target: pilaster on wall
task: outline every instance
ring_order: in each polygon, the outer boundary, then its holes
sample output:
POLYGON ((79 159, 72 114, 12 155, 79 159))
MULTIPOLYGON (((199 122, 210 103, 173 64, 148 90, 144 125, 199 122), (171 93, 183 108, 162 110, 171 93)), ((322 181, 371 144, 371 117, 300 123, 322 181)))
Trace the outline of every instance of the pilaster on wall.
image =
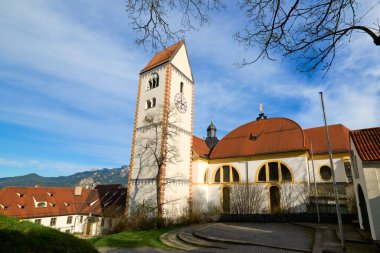
POLYGON ((191 113, 191 126, 190 145, 190 164, 189 169, 190 167, 189 178, 189 208, 190 214, 191 216, 192 210, 192 197, 193 179, 192 172, 193 174, 192 167, 192 155, 193 139, 193 135, 194 109, 194 85, 192 82, 193 87, 192 88, 192 99, 191 104, 192 108, 191 113))
MULTIPOLYGON (((170 109, 170 95, 171 81, 172 67, 171 63, 168 63, 166 70, 166 76, 165 91, 163 109, 162 127, 163 131, 162 140, 161 152, 163 153, 166 152, 167 146, 167 134, 165 134, 165 131, 167 131, 168 123, 168 113, 170 109)), ((166 164, 166 159, 164 159, 161 170, 160 180, 159 185, 160 183, 160 201, 161 207, 163 207, 165 196, 165 186, 166 164)))
POLYGON ((136 103, 134 126, 132 142, 131 154, 129 167, 128 182, 127 190, 126 199, 125 216, 128 217, 129 203, 129 195, 131 190, 132 184, 132 175, 134 163, 134 158, 136 135, 136 131, 138 119, 138 115, 139 107, 141 92, 142 78, 140 74, 138 88, 138 93, 136 103))

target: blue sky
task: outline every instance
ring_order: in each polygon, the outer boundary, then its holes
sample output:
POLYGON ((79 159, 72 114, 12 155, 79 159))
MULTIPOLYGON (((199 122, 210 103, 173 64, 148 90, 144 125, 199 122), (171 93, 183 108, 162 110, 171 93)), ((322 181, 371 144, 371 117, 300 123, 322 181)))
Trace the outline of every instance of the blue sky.
MULTIPOLYGON (((41 1, 14 1, 0 0, 0 177, 22 175, 33 172, 45 176, 67 175, 88 169, 118 167, 129 163, 138 77, 139 72, 154 54, 134 45, 135 34, 129 29, 124 0, 110 1, 41 1)), ((233 40, 232 34, 244 25, 244 18, 237 14, 236 8, 229 8, 212 16, 212 22, 198 31, 187 35, 186 42, 195 81, 194 133, 200 137, 206 136, 206 128, 211 120, 217 125, 219 138, 240 125, 255 119, 259 110, 259 103, 263 103, 265 113, 270 117, 287 117, 296 121, 304 128, 320 126, 323 122, 318 91, 324 91, 329 124, 341 123, 352 129, 380 126, 380 48, 375 46, 365 34, 355 34, 347 45, 339 49, 333 68, 322 78, 323 73, 316 73, 310 76, 297 72, 293 61, 262 61, 242 69, 237 68, 233 65, 244 57, 253 57, 257 51, 253 48, 247 52, 233 40)), ((376 19, 375 13, 380 13, 380 7, 365 17, 372 24, 376 19)))

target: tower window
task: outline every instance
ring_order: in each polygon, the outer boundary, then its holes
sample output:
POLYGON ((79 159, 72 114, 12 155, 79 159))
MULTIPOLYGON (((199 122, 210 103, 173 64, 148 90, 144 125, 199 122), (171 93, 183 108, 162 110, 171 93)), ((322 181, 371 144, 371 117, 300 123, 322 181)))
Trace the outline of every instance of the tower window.
POLYGON ((180 91, 183 95, 184 91, 184 85, 182 81, 180 84, 180 91))
POLYGON ((148 82, 146 90, 150 90, 159 86, 159 75, 157 73, 153 73, 148 82))
POLYGON ((149 109, 155 107, 156 105, 156 98, 152 98, 151 100, 147 100, 146 102, 145 109, 149 109))

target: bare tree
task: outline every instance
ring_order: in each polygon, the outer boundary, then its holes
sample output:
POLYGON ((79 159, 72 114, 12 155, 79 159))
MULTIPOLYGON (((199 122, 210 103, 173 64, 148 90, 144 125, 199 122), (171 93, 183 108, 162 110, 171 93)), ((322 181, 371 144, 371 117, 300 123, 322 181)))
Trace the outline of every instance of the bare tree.
POLYGON ((219 10, 222 6, 219 0, 168 0, 164 1, 156 0, 127 0, 126 9, 131 22, 130 24, 133 29, 141 36, 135 40, 136 44, 144 47, 148 44, 152 50, 156 50, 160 48, 165 48, 169 43, 180 40, 184 36, 186 32, 190 32, 196 30, 209 21, 209 11, 215 10, 219 10))
MULTIPOLYGON (((373 41, 376 46, 380 46, 380 33, 379 26, 371 28, 360 24, 363 16, 357 16, 357 11, 359 3, 355 0, 331 0, 303 1, 295 0, 291 1, 271 0, 256 0, 250 1, 246 0, 239 4, 248 19, 247 25, 243 31, 235 34, 235 38, 246 47, 251 47, 258 46, 260 50, 259 56, 252 60, 243 59, 241 66, 253 63, 262 58, 274 59, 271 53, 277 53, 281 54, 285 57, 290 56, 298 60, 298 69, 307 72, 315 71, 319 67, 328 71, 334 59, 337 47, 355 31, 365 32, 373 41)), ((374 4, 369 11, 374 8, 374 4)))
MULTIPOLYGON (((312 72, 318 69, 328 71, 332 64, 339 46, 348 41, 354 31, 362 32, 372 39, 376 46, 380 46, 380 24, 362 24, 363 17, 373 10, 380 2, 376 0, 371 0, 372 4, 363 14, 359 13, 359 0, 314 0, 306 1, 294 0, 290 1, 280 0, 242 0, 237 2, 247 19, 245 27, 234 35, 235 39, 247 49, 260 48, 257 57, 250 59, 244 59, 236 65, 241 67, 254 63, 260 59, 266 59, 275 60, 274 55, 279 54, 284 58, 289 57, 297 61, 299 71, 312 72)), ((132 27, 140 36, 135 42, 139 45, 145 45, 150 43, 153 50, 166 46, 173 41, 183 37, 186 32, 196 30, 209 21, 210 12, 221 9, 225 6, 218 0, 170 0, 166 1, 154 0, 127 0, 127 11, 132 27), (181 17, 176 20, 173 16, 181 17)))
MULTIPOLYGON (((176 111, 173 107, 166 108, 161 106, 153 113, 146 116, 144 120, 146 126, 143 134, 136 142, 137 151, 143 158, 144 167, 155 170, 154 180, 156 185, 156 192, 157 214, 158 216, 162 216, 163 212, 163 205, 164 205, 162 193, 166 184, 175 179, 165 177, 165 169, 168 164, 174 164, 180 162, 180 156, 179 151, 175 143, 178 136, 178 129, 174 125, 178 122, 176 111)), ((137 178, 138 179, 141 173, 141 167, 137 178)))
POLYGON ((285 185, 282 187, 281 194, 281 212, 286 213, 305 212, 309 204, 310 200, 308 192, 308 186, 305 184, 288 184, 290 185, 285 185))
POLYGON ((265 205, 265 197, 263 187, 258 185, 235 185, 231 187, 231 214, 252 214, 259 213, 263 212, 265 205))

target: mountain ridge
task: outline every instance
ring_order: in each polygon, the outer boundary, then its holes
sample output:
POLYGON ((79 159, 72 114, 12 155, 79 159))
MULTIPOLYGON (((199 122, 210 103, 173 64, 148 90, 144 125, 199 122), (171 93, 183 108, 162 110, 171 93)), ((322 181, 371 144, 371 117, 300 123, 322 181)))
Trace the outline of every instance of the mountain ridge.
POLYGON ((122 184, 124 187, 127 183, 128 175, 128 166, 123 166, 120 168, 114 168, 110 169, 106 168, 94 170, 85 171, 76 173, 68 176, 48 177, 44 177, 39 175, 35 173, 30 173, 22 176, 8 177, 0 178, 0 187, 13 186, 32 186, 39 185, 49 187, 68 187, 81 186, 87 188, 92 188, 98 184, 122 184))

